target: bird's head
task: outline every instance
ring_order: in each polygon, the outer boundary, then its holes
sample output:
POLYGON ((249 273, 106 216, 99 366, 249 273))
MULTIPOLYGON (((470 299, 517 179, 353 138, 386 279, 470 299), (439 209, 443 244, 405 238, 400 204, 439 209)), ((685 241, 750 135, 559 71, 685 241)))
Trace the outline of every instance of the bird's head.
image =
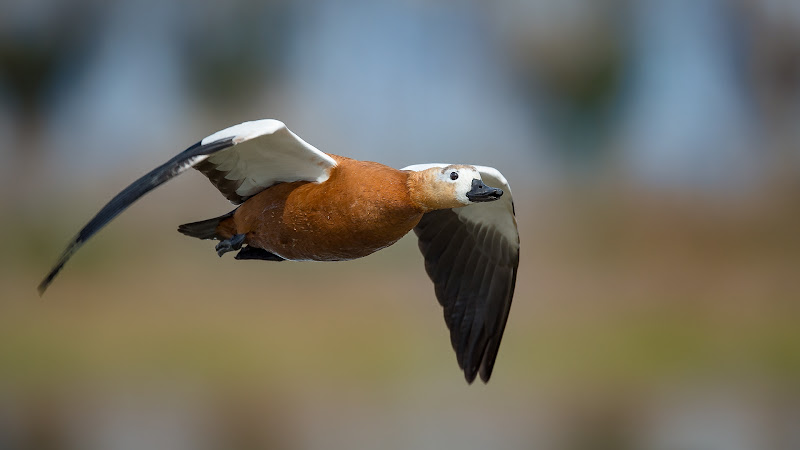
POLYGON ((503 195, 502 189, 487 186, 483 183, 480 172, 472 165, 450 165, 445 167, 433 167, 417 172, 412 172, 409 177, 409 188, 413 201, 427 210, 447 209, 469 205, 473 203, 497 200, 503 195))

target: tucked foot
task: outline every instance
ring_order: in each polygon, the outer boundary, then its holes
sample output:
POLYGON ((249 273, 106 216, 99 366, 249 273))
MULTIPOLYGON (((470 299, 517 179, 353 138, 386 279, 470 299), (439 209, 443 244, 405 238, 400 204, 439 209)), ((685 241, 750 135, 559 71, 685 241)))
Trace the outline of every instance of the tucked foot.
POLYGON ((283 258, 275 254, 263 249, 255 247, 249 246, 244 246, 235 256, 235 260, 255 260, 278 261, 283 261, 283 258))
POLYGON ((239 250, 244 242, 246 235, 244 234, 237 234, 229 239, 223 240, 218 243, 215 248, 217 252, 220 257, 224 254, 231 251, 239 250))

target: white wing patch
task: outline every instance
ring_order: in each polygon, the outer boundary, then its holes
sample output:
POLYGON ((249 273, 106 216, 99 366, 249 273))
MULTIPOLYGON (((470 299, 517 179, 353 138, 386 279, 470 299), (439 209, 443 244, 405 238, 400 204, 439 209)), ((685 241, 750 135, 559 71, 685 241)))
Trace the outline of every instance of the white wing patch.
POLYGON ((227 149, 214 153, 195 167, 208 176, 218 189, 228 198, 235 203, 239 203, 245 199, 279 182, 305 181, 322 182, 328 179, 331 168, 337 164, 333 158, 304 141, 288 129, 281 121, 270 119, 241 123, 208 136, 200 142, 204 145, 221 139, 232 139, 234 145, 227 149))

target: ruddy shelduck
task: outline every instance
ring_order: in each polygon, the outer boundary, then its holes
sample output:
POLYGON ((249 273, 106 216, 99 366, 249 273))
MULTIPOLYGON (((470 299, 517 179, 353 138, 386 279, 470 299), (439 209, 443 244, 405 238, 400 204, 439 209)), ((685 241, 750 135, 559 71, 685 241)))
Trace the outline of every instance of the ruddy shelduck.
POLYGON ((478 373, 484 382, 489 381, 508 316, 514 291, 519 258, 519 239, 510 189, 504 176, 494 168, 469 165, 431 164, 414 165, 398 170, 375 162, 361 161, 324 153, 299 138, 280 121, 268 119, 242 123, 210 135, 137 180, 117 195, 76 235, 38 288, 41 295, 73 254, 94 234, 144 194, 192 167, 202 172, 227 199, 239 206, 221 217, 181 225, 177 231, 192 237, 218 240, 217 254, 236 251, 235 260, 341 261, 363 257, 389 246, 413 229, 418 237, 428 275, 434 283, 436 297, 444 309, 444 316, 459 365, 470 384, 478 373))

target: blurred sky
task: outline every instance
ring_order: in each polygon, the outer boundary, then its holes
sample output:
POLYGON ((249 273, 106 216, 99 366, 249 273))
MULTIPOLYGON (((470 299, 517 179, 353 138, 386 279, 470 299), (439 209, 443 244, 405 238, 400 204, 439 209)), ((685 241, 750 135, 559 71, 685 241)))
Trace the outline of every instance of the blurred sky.
POLYGON ((6 171, 31 152, 64 172, 115 168, 139 154, 146 162, 164 159, 214 131, 245 120, 274 116, 322 150, 399 165, 433 160, 491 163, 519 179, 548 180, 589 166, 589 172, 611 165, 622 168, 636 181, 661 187, 758 184, 788 163, 797 175, 800 113, 799 8, 793 1, 675 0, 463 1, 235 1, 220 3, 121 0, 113 2, 37 0, 6 3, 0 23, 0 127, 6 171))

